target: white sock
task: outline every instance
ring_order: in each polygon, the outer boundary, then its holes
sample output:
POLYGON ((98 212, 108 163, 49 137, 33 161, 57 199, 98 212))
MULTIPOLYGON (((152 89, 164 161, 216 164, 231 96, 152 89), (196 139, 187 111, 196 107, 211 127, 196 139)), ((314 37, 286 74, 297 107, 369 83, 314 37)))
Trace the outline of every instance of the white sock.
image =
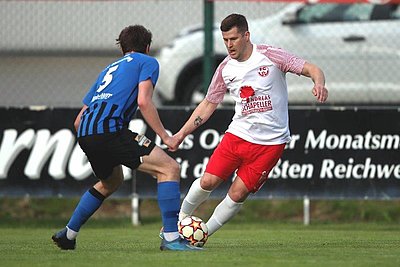
POLYGON ((215 209, 212 215, 206 224, 208 229, 208 234, 211 235, 215 232, 238 213, 240 209, 243 204, 243 202, 239 203, 235 202, 230 198, 228 194, 226 196, 219 204, 215 209))
POLYGON ((177 239, 178 237, 179 239, 179 233, 177 232, 164 232, 163 234, 166 241, 172 241, 177 239))
POLYGON ((78 234, 79 233, 69 228, 67 227, 69 226, 66 226, 67 230, 66 237, 67 235, 67 239, 72 240, 76 239, 76 238, 78 234))
POLYGON ((186 217, 193 214, 194 210, 210 196, 211 192, 206 190, 202 189, 200 185, 200 178, 194 181, 191 186, 187 194, 182 203, 181 208, 179 214, 179 220, 181 220, 186 217))

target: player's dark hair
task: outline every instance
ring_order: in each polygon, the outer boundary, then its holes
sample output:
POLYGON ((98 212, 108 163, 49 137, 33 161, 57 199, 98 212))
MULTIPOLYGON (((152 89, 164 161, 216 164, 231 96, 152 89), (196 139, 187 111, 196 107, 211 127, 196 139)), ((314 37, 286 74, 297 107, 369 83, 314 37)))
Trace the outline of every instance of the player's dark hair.
POLYGON ((116 40, 118 45, 120 46, 123 53, 124 54, 128 52, 133 51, 142 53, 146 53, 147 46, 151 44, 152 38, 152 33, 142 25, 132 25, 127 27, 122 30, 119 36, 116 40))
POLYGON ((239 32, 243 34, 247 31, 248 31, 248 24, 245 16, 244 16, 240 14, 232 14, 228 16, 221 22, 220 29, 222 32, 226 32, 230 30, 235 27, 237 27, 238 31, 239 32))

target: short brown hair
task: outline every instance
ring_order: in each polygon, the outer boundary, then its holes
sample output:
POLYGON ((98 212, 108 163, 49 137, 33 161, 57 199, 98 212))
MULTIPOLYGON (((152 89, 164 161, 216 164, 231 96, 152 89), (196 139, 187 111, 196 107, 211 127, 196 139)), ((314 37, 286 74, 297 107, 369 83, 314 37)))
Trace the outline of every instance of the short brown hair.
POLYGON ((223 32, 229 31, 230 30, 235 27, 237 27, 239 32, 242 33, 246 33, 244 32, 248 31, 248 24, 245 16, 244 16, 240 14, 232 14, 228 16, 221 22, 220 30, 223 32))
POLYGON ((146 53, 146 48, 151 44, 152 38, 152 33, 142 25, 132 25, 127 27, 122 30, 119 36, 116 40, 121 49, 124 54, 128 52, 133 51, 142 53, 146 53))

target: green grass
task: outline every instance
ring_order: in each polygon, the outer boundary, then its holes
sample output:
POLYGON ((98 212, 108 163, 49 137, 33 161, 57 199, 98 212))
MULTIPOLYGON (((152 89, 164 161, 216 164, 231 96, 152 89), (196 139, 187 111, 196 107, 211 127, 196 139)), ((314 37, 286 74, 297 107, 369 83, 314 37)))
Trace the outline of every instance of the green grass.
MULTIPOLYGON (((203 267, 246 266, 304 266, 309 267, 342 266, 400 266, 400 201, 316 200, 311 202, 311 225, 307 226, 302 225, 303 213, 302 200, 248 200, 237 216, 209 239, 205 251, 192 253, 160 252, 159 245, 158 232, 161 226, 159 209, 155 200, 142 200, 140 208, 142 226, 133 227, 130 222, 130 201, 126 199, 108 199, 82 229, 78 239, 77 249, 73 251, 62 251, 52 244, 51 235, 65 225, 74 209, 79 199, 64 199, 0 198, 0 267, 17 266, 142 266, 146 267, 159 266, 199 266, 203 267)), ((211 200, 197 209, 196 214, 204 219, 208 218, 219 200, 211 200)))
POLYGON ((1 235, 0 244, 0 266, 140 266, 202 266, 207 267, 216 266, 220 267, 229 266, 335 266, 400 266, 400 226, 396 224, 378 223, 336 224, 328 223, 305 226, 300 223, 293 223, 287 224, 265 221, 257 223, 232 222, 213 235, 205 246, 206 250, 199 252, 160 252, 159 247, 160 242, 158 238, 159 222, 151 223, 136 227, 131 226, 128 220, 123 220, 118 223, 113 222, 108 226, 109 221, 100 222, 95 220, 86 225, 80 232, 76 251, 62 251, 52 244, 50 237, 54 231, 59 229, 52 224, 39 226, 25 227, 20 225, 9 227, 3 224, 0 228, 1 235))
MULTIPOLYGON (((389 201, 375 200, 311 200, 311 221, 320 223, 329 222, 327 223, 335 222, 340 223, 347 222, 351 223, 356 222, 376 222, 400 224, 400 200, 393 200, 389 201)), ((10 221, 19 222, 23 223, 27 221, 33 224, 40 224, 42 220, 57 219, 65 221, 69 218, 79 200, 78 198, 0 198, 0 227, 10 221)), ((252 200, 245 201, 242 209, 234 219, 238 222, 243 222, 266 221, 292 222, 301 223, 303 219, 303 205, 302 200, 252 200)), ((131 203, 130 199, 107 199, 99 210, 95 213, 94 218, 118 218, 118 219, 131 217, 131 203)), ((142 218, 146 223, 158 221, 160 217, 157 201, 152 199, 141 200, 140 211, 142 218)), ((213 210, 218 204, 220 200, 213 199, 206 202, 196 211, 196 215, 206 219, 212 214, 213 210)))

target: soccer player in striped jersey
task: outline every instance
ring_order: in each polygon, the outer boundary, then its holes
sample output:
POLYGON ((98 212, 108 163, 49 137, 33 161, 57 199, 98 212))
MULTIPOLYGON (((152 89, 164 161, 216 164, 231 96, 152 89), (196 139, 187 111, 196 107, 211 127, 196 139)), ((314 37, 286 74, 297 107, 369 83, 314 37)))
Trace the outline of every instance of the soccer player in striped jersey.
POLYGON ((178 133, 175 134, 176 144, 171 150, 177 150, 179 145, 187 135, 206 122, 222 101, 227 91, 235 101, 235 113, 229 126, 223 138, 211 156, 204 174, 201 178, 194 181, 187 195, 183 201, 179 215, 180 219, 192 214, 197 207, 208 198, 212 191, 236 172, 236 176, 225 197, 216 208, 207 223, 210 236, 227 222, 234 217, 250 193, 256 193, 266 181, 269 173, 278 161, 282 154, 286 143, 290 141, 290 135, 288 121, 288 94, 285 76, 288 72, 309 77, 313 81, 314 85, 311 91, 319 102, 325 102, 328 96, 328 92, 325 86, 325 79, 323 71, 318 67, 284 50, 267 45, 259 44, 253 44, 250 40, 250 35, 246 18, 239 14, 231 14, 223 20, 220 27, 228 55, 218 67, 209 86, 205 99, 196 107, 191 116, 178 133))
POLYGON ((173 139, 168 134, 160 120, 157 110, 152 100, 153 91, 159 75, 159 65, 156 59, 149 55, 152 33, 141 25, 127 26, 121 31, 117 43, 121 49, 123 56, 108 66, 101 72, 96 81, 83 99, 83 107, 77 116, 74 125, 76 129, 79 144, 89 160, 95 176, 100 180, 82 196, 66 227, 51 237, 60 249, 76 249, 76 238, 81 227, 101 205, 106 198, 116 191, 123 181, 122 165, 148 173, 157 178, 158 200, 163 222, 163 238, 160 250, 199 250, 180 237, 178 233, 177 222, 180 203, 179 174, 179 166, 176 161, 169 156, 145 136, 131 131, 127 128, 138 107, 149 125, 167 146, 171 146, 173 139))

